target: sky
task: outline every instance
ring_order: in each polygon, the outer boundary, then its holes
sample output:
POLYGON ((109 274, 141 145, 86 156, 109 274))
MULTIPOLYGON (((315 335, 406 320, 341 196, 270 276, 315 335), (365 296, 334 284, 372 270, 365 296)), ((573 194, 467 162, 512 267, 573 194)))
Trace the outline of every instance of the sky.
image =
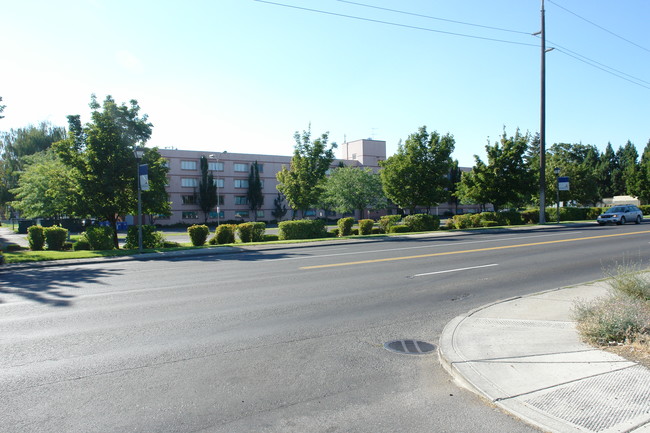
MULTIPOLYGON (((46 121, 58 126, 67 126, 66 115, 80 114, 83 122, 90 121, 89 97, 94 93, 101 102, 107 94, 122 103, 135 98, 154 126, 148 146, 205 151, 291 155, 294 147, 293 133, 310 128, 314 136, 329 131, 330 141, 338 143, 364 138, 386 140, 388 155, 421 126, 455 137, 456 147, 452 156, 463 166, 473 166, 475 154, 485 161, 485 145, 517 130, 534 134, 540 129, 540 38, 531 34, 541 30, 541 0, 271 0, 267 2, 251 0, 27 0, 3 2, 0 53, 0 94, 6 107, 0 122, 0 132, 46 121)), ((650 138, 650 0, 545 0, 546 48, 556 48, 546 54, 546 147, 558 142, 592 144, 602 152, 609 141, 616 149, 630 140, 641 153, 650 138)))

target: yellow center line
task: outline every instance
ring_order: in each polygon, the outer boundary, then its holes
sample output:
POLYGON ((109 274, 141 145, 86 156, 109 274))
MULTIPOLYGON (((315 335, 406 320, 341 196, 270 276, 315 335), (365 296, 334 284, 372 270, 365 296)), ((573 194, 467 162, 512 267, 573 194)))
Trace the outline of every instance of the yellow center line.
POLYGON ((322 265, 306 266, 298 269, 304 270, 324 268, 348 266, 373 263, 415 259, 439 256, 460 254, 498 250, 505 249, 518 248, 542 245, 597 239, 650 233, 650 231, 640 231, 642 232, 622 233, 576 238, 530 243, 514 245, 482 248, 476 249, 457 251, 435 253, 419 255, 407 256, 379 259, 375 259, 322 265))

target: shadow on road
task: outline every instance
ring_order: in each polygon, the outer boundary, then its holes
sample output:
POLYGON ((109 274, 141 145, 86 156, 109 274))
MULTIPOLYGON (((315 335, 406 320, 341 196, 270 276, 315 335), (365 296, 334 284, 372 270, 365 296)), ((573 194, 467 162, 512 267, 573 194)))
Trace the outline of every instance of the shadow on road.
POLYGON ((3 274, 3 280, 0 284, 0 303, 5 302, 1 299, 3 294, 20 297, 32 301, 54 307, 71 307, 74 295, 66 293, 66 289, 81 287, 82 284, 98 283, 101 278, 115 274, 117 271, 93 269, 84 269, 80 268, 72 269, 61 268, 57 269, 39 268, 29 269, 11 274, 3 274))

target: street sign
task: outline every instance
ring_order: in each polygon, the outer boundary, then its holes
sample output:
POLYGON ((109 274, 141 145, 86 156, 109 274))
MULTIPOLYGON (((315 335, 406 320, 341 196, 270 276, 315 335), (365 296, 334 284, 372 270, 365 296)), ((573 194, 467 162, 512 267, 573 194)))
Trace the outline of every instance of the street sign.
POLYGON ((558 190, 561 191, 569 191, 569 177, 558 177, 558 190))

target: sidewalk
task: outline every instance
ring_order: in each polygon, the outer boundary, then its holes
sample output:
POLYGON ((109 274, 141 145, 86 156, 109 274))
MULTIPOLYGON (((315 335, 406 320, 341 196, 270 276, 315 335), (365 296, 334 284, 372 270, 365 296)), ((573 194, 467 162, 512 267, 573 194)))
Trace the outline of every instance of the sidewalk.
POLYGON ((581 342, 571 318, 571 309, 575 299, 589 300, 606 294, 607 285, 604 281, 576 287, 560 289, 509 300, 483 307, 453 319, 445 328, 440 339, 439 353, 442 364, 458 382, 502 408, 529 423, 551 432, 591 432, 606 433, 621 432, 650 433, 650 369, 581 342))

